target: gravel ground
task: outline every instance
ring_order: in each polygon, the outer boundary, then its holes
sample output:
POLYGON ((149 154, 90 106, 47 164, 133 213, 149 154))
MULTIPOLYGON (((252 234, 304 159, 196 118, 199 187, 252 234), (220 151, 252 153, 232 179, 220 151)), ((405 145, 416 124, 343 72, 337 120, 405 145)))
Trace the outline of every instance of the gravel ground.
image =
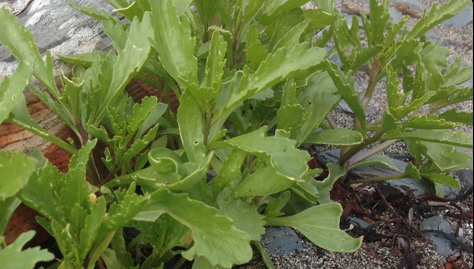
MULTIPOLYGON (((361 249, 353 253, 334 253, 318 248, 301 236, 304 247, 304 250, 286 256, 270 255, 276 267, 282 269, 291 268, 332 268, 350 269, 363 268, 463 268, 461 267, 449 267, 445 264, 446 258, 439 255, 433 245, 424 243, 416 238, 411 244, 421 259, 416 267, 414 267, 401 263, 402 253, 393 250, 394 246, 393 240, 384 240, 372 243, 364 242, 361 249)), ((461 28, 454 28, 441 25, 432 30, 428 36, 432 41, 447 40, 442 44, 454 52, 451 60, 460 54, 465 65, 472 65, 473 55, 472 17, 471 23, 461 28)), ((455 219, 444 217, 449 210, 445 207, 441 207, 433 213, 446 219, 455 227, 459 227, 464 242, 472 246, 473 238, 473 222, 472 218, 459 224, 455 219)), ((379 119, 386 105, 386 99, 383 93, 385 88, 381 85, 376 88, 373 100, 369 106, 373 111, 369 117, 369 122, 379 119)), ((349 128, 353 126, 352 115, 337 107, 332 115, 338 126, 349 128)), ((364 7, 368 9, 369 0, 358 0, 352 1, 336 0, 335 6, 341 10, 348 4, 353 7, 364 7)), ((407 154, 404 142, 398 142, 383 152, 387 154, 407 154)), ((244 269, 255 269, 266 268, 260 260, 257 253, 249 264, 237 268, 244 269)), ((456 204, 466 211, 472 211, 473 197, 472 193, 456 204)), ((367 75, 362 71, 356 74, 355 82, 359 89, 365 89, 367 85, 367 75)), ((469 101, 454 106, 460 111, 473 112, 473 103, 469 101)), ((418 0, 422 5, 429 7, 436 3, 438 6, 448 0, 418 0)), ((473 268, 473 254, 464 254, 465 268, 473 268)), ((459 128, 468 133, 473 134, 472 126, 463 126, 459 128)), ((417 19, 411 17, 407 25, 414 25, 417 19)), ((392 1, 392 7, 398 2, 392 1)), ((407 1, 412 3, 415 1, 407 1)))

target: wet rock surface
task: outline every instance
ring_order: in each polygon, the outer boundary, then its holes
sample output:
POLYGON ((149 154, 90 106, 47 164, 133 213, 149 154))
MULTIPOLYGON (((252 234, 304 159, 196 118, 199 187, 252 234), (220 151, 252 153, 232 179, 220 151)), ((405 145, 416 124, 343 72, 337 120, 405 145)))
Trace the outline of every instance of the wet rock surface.
POLYGON ((433 243, 436 247, 439 254, 445 257, 456 253, 458 250, 452 240, 454 238, 456 238, 454 234, 454 229, 450 223, 444 219, 438 216, 434 216, 424 220, 420 225, 420 229, 426 233, 428 237, 433 243))
POLYGON ((290 255, 295 252, 302 251, 304 248, 302 243, 295 231, 290 228, 284 227, 267 227, 265 233, 262 237, 261 241, 263 245, 270 254, 281 255, 290 255))
MULTIPOLYGON (((32 33, 41 53, 44 54, 46 50, 50 50, 53 55, 60 54, 68 55, 72 54, 89 52, 95 50, 104 50, 110 48, 110 42, 107 37, 103 34, 101 25, 97 20, 85 15, 68 5, 66 1, 58 0, 25 0, 21 1, 4 1, 0 2, 0 6, 4 6, 14 13, 21 24, 23 25, 32 33)), ((0 46, 0 77, 10 75, 16 67, 16 61, 12 55, 2 46, 0 46)), ((95 7, 100 11, 111 12, 113 8, 104 0, 77 0, 72 2, 77 4, 95 7)))

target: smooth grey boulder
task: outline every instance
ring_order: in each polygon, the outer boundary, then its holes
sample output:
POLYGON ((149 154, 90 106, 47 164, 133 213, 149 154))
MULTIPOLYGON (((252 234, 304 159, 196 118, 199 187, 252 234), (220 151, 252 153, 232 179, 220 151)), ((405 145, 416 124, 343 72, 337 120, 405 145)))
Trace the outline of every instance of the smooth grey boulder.
POLYGON ((362 229, 366 229, 371 225, 368 222, 359 218, 353 217, 347 217, 347 222, 351 224, 355 225, 362 229))
POLYGON ((472 192, 473 190, 473 171, 469 169, 465 169, 457 172, 457 176, 462 184, 466 192, 472 192))
MULTIPOLYGON (((454 233, 454 229, 449 222, 442 218, 437 216, 435 216, 424 220, 420 225, 420 230, 423 231, 431 230, 438 231, 451 235, 454 233)), ((455 247, 449 239, 442 235, 438 233, 432 232, 426 232, 427 235, 435 246, 439 254, 446 257, 450 254, 452 254, 457 251, 455 247)))
MULTIPOLYGON (((74 9, 62 0, 26 0, 22 1, 7 1, 0 2, 0 5, 9 8, 12 13, 16 14, 16 18, 32 33, 42 55, 49 49, 53 55, 61 54, 66 55, 90 52, 94 50, 105 50, 111 47, 111 41, 102 33, 101 23, 95 19, 88 16, 74 9)), ((0 76, 10 75, 16 67, 17 63, 14 57, 2 46, 0 46, 0 76)), ((82 5, 94 7, 101 11, 112 13, 113 7, 104 0, 73 0, 72 2, 82 5)))
POLYGON ((304 246, 295 231, 290 228, 286 227, 267 227, 265 233, 262 237, 261 241, 266 250, 271 254, 282 256, 285 255, 289 255, 295 252, 304 250, 304 246))
MULTIPOLYGON (((410 178, 405 178, 401 179, 391 180, 384 181, 391 185, 409 189, 414 190, 413 195, 418 196, 429 193, 434 193, 434 188, 432 184, 426 180, 422 180, 418 181, 410 178)), ((362 167, 350 170, 349 172, 349 176, 353 176, 359 178, 371 178, 398 175, 399 173, 393 170, 389 169, 385 167, 377 166, 371 166, 367 167, 362 167)), ((319 155, 317 160, 321 165, 325 165, 328 163, 337 163, 339 159, 339 149, 327 151, 319 155)), ((392 162, 399 170, 404 171, 408 163, 395 159, 391 158, 392 162)))
POLYGON ((473 8, 474 7, 470 6, 455 16, 441 23, 442 25, 453 28, 462 28, 467 26, 473 22, 473 8))

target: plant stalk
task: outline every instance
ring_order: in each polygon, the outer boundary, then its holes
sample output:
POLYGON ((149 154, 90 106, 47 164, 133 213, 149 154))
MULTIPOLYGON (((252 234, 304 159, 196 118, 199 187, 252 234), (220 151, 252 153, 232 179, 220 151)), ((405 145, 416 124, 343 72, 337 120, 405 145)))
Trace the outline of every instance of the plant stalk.
POLYGON ((353 181, 350 182, 350 184, 356 184, 371 183, 385 181, 390 180, 401 179, 405 177, 403 173, 402 174, 390 176, 380 177, 370 178, 353 181))
POLYGON ((12 118, 7 121, 9 122, 19 126, 29 131, 34 134, 39 136, 52 143, 66 151, 72 154, 73 154, 77 153, 77 149, 67 143, 56 136, 50 133, 45 130, 41 130, 37 128, 33 127, 26 123, 15 118, 12 118))
POLYGON ((331 115, 330 117, 329 113, 326 117, 326 119, 331 127, 332 128, 334 129, 338 129, 338 125, 337 124, 332 117, 331 115))
POLYGON ((341 165, 345 165, 348 160, 360 151, 367 146, 376 142, 381 138, 384 133, 385 132, 378 132, 380 133, 376 133, 373 137, 368 138, 362 143, 358 145, 351 147, 350 149, 343 153, 339 161, 340 166, 341 165))
POLYGON ((358 163, 387 148, 393 144, 396 143, 397 140, 388 140, 374 147, 369 150, 362 153, 358 155, 354 156, 354 158, 350 159, 348 165, 351 166, 358 163))

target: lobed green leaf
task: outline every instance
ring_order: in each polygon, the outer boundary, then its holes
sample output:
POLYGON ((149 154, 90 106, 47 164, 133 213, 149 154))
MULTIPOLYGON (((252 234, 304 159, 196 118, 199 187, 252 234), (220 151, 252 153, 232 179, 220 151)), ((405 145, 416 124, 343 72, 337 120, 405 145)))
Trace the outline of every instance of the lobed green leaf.
POLYGON ((188 260, 192 260, 201 257, 207 259, 213 267, 220 266, 225 268, 229 268, 234 264, 242 264, 248 262, 252 256, 252 250, 250 246, 251 238, 247 233, 238 229, 234 226, 229 218, 219 215, 217 209, 209 206, 199 201, 190 199, 186 194, 175 194, 163 189, 151 194, 148 205, 142 208, 142 212, 150 215, 153 211, 156 217, 166 212, 178 221, 191 229, 194 244, 189 250, 182 252, 182 256, 188 260))
POLYGON ((329 129, 311 133, 304 141, 303 144, 310 145, 318 144, 335 145, 346 146, 353 145, 357 145, 363 142, 363 137, 360 132, 342 128, 340 129, 329 129))
POLYGON ((400 132, 399 131, 388 134, 381 139, 386 140, 398 139, 409 140, 415 140, 447 144, 464 147, 473 148, 473 139, 472 135, 465 133, 461 131, 441 130, 425 130, 421 129, 421 130, 410 131, 400 132))
POLYGON ((341 205, 337 203, 328 203, 312 207, 292 216, 276 218, 268 218, 267 221, 269 225, 292 227, 300 232, 312 242, 320 247, 330 251, 345 252, 351 252, 356 250, 362 245, 362 237, 357 238, 353 238, 339 228, 340 217, 343 211, 341 205))
POLYGON ((295 148, 296 141, 281 137, 265 137, 266 127, 262 127, 256 131, 223 141, 228 145, 255 155, 264 160, 268 160, 270 164, 276 171, 280 175, 292 180, 297 180, 301 178, 308 169, 307 164, 310 158, 308 153, 295 148))
POLYGON ((0 202, 4 200, 15 195, 27 184, 30 177, 36 168, 36 163, 35 159, 27 156, 22 152, 0 151, 0 202))
MULTIPOLYGON (((33 238, 35 234, 35 231, 27 231, 29 232, 22 233, 13 243, 6 247, 0 250, 0 260, 2 261, 2 265, 6 268, 19 269, 33 269, 38 262, 45 262, 53 260, 55 258, 53 254, 46 250, 38 247, 28 248, 25 249, 25 244, 33 238)), ((3 237, 0 237, 0 243, 3 243, 3 237)))
POLYGON ((176 7, 171 0, 164 0, 162 1, 151 1, 151 24, 154 31, 154 37, 153 46, 159 54, 160 62, 169 74, 184 88, 188 88, 193 84, 197 85, 197 60, 194 55, 195 43, 195 39, 191 35, 190 23, 188 17, 178 15, 176 7))

